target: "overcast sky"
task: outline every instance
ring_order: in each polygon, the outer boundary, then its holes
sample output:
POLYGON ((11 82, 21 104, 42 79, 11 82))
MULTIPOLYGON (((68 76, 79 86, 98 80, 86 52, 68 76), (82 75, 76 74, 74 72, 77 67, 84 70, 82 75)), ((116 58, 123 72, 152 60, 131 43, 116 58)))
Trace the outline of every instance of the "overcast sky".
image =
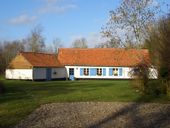
MULTIPOLYGON (((75 38, 84 37, 87 39, 91 47, 98 43, 102 41, 100 37, 101 27, 106 24, 109 15, 109 11, 114 9, 119 6, 120 0, 0 0, 0 40, 12 40, 25 38, 36 25, 40 24, 43 28, 43 35, 46 39, 45 41, 47 45, 51 43, 55 38, 59 38, 62 40, 65 47, 69 47, 75 38)), ((164 1, 168 3, 169 0, 164 1)))

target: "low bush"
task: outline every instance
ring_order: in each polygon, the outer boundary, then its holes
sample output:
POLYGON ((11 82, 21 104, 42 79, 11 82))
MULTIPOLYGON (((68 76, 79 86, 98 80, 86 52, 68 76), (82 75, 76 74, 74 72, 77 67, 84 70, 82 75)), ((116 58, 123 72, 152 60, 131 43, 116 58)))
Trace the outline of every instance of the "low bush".
POLYGON ((150 95, 157 96, 161 95, 162 94, 166 94, 167 93, 167 89, 166 86, 162 81, 158 80, 152 80, 147 83, 148 85, 147 86, 146 93, 150 95))
POLYGON ((163 94, 163 95, 168 93, 168 89, 169 91, 170 89, 167 88, 167 84, 161 80, 149 80, 145 85, 145 87, 144 87, 142 79, 135 79, 134 81, 133 79, 132 85, 133 87, 136 91, 141 93, 142 94, 147 95, 158 96, 163 94))
POLYGON ((134 79, 133 86, 138 89, 139 89, 140 92, 144 94, 146 94, 146 91, 148 87, 149 77, 149 70, 147 62, 146 63, 145 61, 137 65, 136 66, 131 72, 132 72, 131 74, 134 79))

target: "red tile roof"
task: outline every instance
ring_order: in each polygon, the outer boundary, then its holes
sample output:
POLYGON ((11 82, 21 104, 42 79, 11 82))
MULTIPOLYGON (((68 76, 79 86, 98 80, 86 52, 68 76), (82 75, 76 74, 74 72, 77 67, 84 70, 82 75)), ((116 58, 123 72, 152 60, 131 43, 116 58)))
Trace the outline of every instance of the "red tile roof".
POLYGON ((58 55, 54 54, 39 53, 31 52, 23 52, 19 53, 21 54, 29 61, 32 66, 37 67, 63 67, 68 65, 69 66, 118 66, 131 67, 136 65, 142 62, 142 61, 149 62, 149 54, 148 50, 144 49, 127 49, 107 48, 91 48, 87 49, 73 48, 60 48, 59 51, 58 55))
POLYGON ((89 66, 122 66, 129 67, 134 66, 142 62, 143 60, 149 62, 149 54, 148 50, 144 49, 130 49, 104 48, 92 48, 88 49, 70 48, 61 48, 60 50, 59 48, 58 59, 62 65, 70 65, 89 66))
POLYGON ((26 60, 29 61, 30 64, 35 67, 63 67, 59 62, 57 58, 57 55, 55 54, 37 53, 33 52, 21 52, 20 54, 25 57, 26 60))

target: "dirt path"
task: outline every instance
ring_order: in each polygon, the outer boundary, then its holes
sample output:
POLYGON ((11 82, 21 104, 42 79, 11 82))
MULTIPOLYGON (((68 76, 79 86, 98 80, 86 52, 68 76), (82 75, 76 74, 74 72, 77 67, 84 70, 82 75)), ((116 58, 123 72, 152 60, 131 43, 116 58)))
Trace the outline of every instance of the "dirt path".
POLYGON ((18 128, 170 128, 170 104, 145 103, 131 103, 111 102, 79 102, 75 103, 58 103, 48 104, 44 105, 37 109, 35 111, 19 124, 15 127, 18 128))

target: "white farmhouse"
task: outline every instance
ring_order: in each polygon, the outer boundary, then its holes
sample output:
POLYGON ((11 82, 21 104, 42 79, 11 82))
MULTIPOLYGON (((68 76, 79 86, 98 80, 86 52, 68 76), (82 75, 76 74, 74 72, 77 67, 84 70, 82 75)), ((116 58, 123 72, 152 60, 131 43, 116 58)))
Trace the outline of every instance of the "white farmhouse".
MULTIPOLYGON (((73 48, 61 48, 58 50, 58 54, 34 53, 36 52, 22 52, 17 55, 11 62, 6 70, 6 79, 13 79, 36 80, 43 80, 64 79, 68 79, 72 80, 77 79, 132 79, 130 73, 134 67, 144 61, 150 63, 149 54, 148 50, 144 49, 139 50, 135 49, 127 49, 105 48, 91 48, 87 49, 73 48)), ((152 68, 150 73, 151 78, 157 78, 156 70, 152 68)))

